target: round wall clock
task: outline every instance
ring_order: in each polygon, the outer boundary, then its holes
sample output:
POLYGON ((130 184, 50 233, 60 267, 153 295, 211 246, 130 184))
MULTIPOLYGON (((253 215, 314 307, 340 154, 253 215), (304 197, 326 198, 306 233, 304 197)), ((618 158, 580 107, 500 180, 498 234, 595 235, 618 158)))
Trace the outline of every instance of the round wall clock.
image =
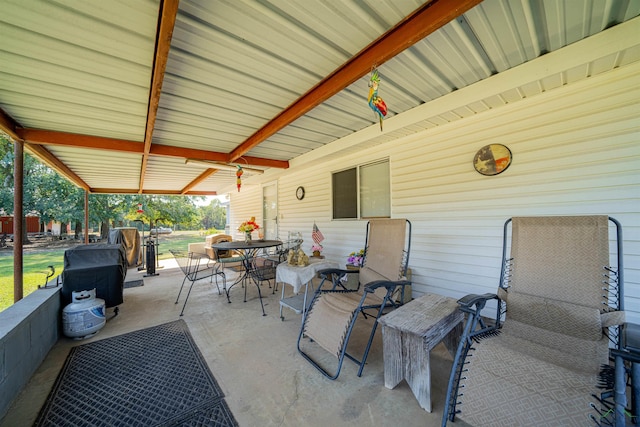
POLYGON ((296 191, 296 196, 298 200, 302 200, 304 198, 305 194, 305 192, 304 187, 300 186, 299 186, 296 191))
POLYGON ((508 147, 500 144, 491 144, 483 147, 475 154, 473 162, 476 171, 483 175, 490 176, 499 174, 508 168, 512 160, 512 154, 508 147))

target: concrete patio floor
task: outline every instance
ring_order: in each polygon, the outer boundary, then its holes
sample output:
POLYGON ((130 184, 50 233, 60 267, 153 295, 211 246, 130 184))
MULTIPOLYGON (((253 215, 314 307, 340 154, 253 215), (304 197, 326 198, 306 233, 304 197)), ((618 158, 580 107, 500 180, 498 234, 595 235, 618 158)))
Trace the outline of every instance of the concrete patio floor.
MULTIPOLYGON (((452 359, 442 343, 432 351, 432 414, 423 410, 404 381, 391 391, 384 387, 382 341, 379 328, 362 377, 358 378, 355 364, 346 359, 340 375, 334 382, 326 379, 297 353, 296 344, 301 317, 286 309, 284 322, 279 317, 279 291, 274 295, 266 284, 262 285, 266 315, 262 316, 256 286, 250 285, 247 292, 247 302, 243 303, 243 288, 238 284, 231 292, 231 304, 206 279, 195 284, 183 317, 195 341, 226 396, 226 401, 240 426, 338 426, 355 425, 378 426, 440 426, 447 380, 452 359)), ((173 260, 165 260, 157 271, 160 275, 149 277, 133 268, 128 271, 126 281, 144 279, 144 286, 124 290, 124 301, 117 316, 108 320, 106 326, 94 337, 80 341, 62 337, 53 348, 0 423, 4 427, 27 426, 32 425, 72 347, 90 342, 179 319, 184 293, 178 305, 174 304, 183 275, 173 260)), ((355 333, 358 337, 366 335, 367 320, 360 318, 355 333)), ((228 271, 228 276, 232 283, 235 273, 228 271)), ((463 427, 468 425, 458 420, 454 424, 463 427)), ((362 340, 355 340, 354 345, 362 344, 362 340)), ((108 318, 114 310, 108 309, 108 318)), ((336 361, 330 357, 326 361, 336 361)))

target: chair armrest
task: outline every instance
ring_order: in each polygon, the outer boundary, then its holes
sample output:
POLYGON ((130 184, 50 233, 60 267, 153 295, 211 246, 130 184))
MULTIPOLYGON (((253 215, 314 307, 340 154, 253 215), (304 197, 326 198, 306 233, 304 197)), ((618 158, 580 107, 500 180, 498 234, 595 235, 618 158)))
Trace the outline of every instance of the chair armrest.
POLYGON ((503 302, 497 294, 489 293, 484 294, 470 294, 458 300, 457 302, 461 311, 469 314, 469 318, 474 324, 473 328, 472 328, 464 334, 470 333, 472 335, 481 335, 501 328, 501 322, 502 306, 503 302), (494 299, 498 301, 498 306, 496 310, 495 324, 491 326, 487 325, 482 318, 481 313, 487 302, 494 299), (480 324, 480 330, 476 330, 475 324, 480 324))
POLYGON ((481 304, 483 308, 487 301, 493 299, 499 299, 497 295, 492 293, 488 293, 484 294, 470 294, 465 296, 456 302, 461 306, 460 308, 464 310, 470 310, 474 305, 481 304))
POLYGON ((411 282, 406 280, 395 281, 377 280, 366 284, 363 288, 364 292, 373 292, 377 289, 383 287, 387 289, 387 290, 394 289, 399 286, 403 287, 411 284, 411 282))

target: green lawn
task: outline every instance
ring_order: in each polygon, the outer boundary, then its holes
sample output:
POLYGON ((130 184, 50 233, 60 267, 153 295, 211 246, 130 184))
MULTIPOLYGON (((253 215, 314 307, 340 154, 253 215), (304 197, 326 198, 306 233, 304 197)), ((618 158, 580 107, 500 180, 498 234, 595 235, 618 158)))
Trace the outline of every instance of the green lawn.
MULTIPOLYGON (((39 252, 25 253, 23 259, 23 283, 24 287, 23 294, 25 296, 38 289, 38 285, 44 285, 49 265, 53 265, 56 271, 55 276, 59 275, 63 269, 64 249, 55 249, 39 252)), ((200 242, 205 238, 196 231, 181 231, 166 235, 159 235, 158 258, 162 260, 171 258, 170 249, 187 249, 189 243, 200 242)), ((0 256, 0 312, 13 304, 14 297, 13 280, 13 254, 9 252, 0 256)))
MULTIPOLYGON (((23 257, 23 295, 25 296, 37 289, 39 285, 44 285, 46 277, 48 271, 47 266, 54 265, 57 275, 62 271, 64 250, 62 248, 50 251, 25 254, 23 257)), ((11 253, 0 257, 0 311, 13 304, 14 297, 13 270, 13 262, 14 258, 11 253)))

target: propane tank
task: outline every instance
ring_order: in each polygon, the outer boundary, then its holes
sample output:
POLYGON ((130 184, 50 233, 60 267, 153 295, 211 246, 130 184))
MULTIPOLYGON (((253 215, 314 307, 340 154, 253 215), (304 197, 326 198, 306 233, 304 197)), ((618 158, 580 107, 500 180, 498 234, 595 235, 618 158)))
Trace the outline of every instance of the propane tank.
POLYGON ((82 339, 87 338, 97 333, 106 324, 105 307, 105 300, 96 297, 96 288, 77 292, 72 292, 72 303, 64 307, 62 315, 63 327, 63 333, 68 337, 76 339, 82 339))

